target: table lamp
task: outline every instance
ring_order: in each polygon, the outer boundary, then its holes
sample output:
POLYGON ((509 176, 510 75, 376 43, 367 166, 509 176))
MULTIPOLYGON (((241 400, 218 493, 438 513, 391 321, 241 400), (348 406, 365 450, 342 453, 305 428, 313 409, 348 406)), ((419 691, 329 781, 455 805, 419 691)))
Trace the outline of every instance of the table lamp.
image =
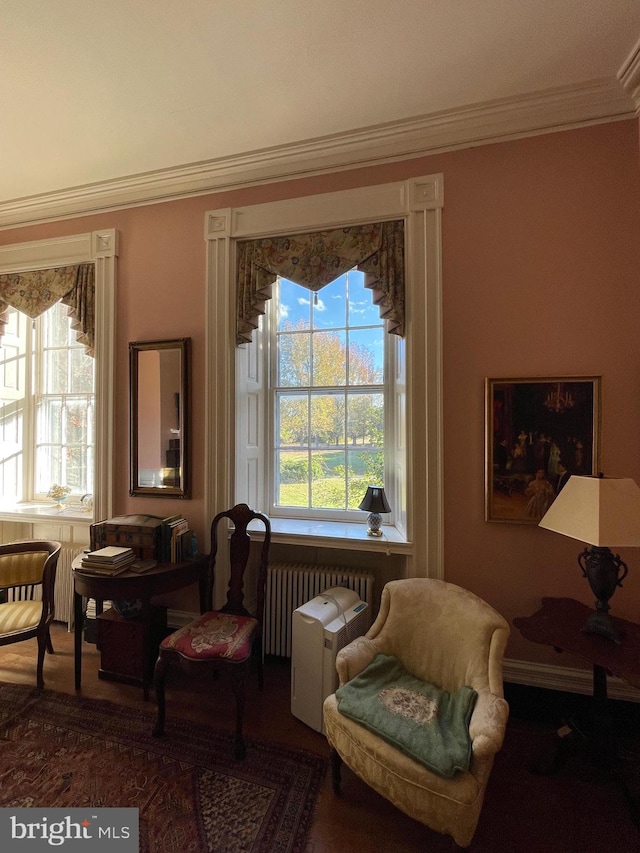
POLYGON ((391 512, 391 508, 388 503, 383 487, 375 486, 368 486, 365 496, 359 506, 359 510, 369 511, 367 535, 379 537, 383 535, 380 529, 382 522, 381 513, 386 513, 391 512))
POLYGON ((572 475, 541 520, 539 526, 592 545, 578 555, 578 562, 596 598, 596 608, 583 627, 583 632, 598 634, 617 643, 621 643, 621 635, 609 616, 609 600, 629 571, 618 555, 611 552, 610 547, 640 547, 640 488, 631 478, 607 478, 602 475, 596 477, 572 475))

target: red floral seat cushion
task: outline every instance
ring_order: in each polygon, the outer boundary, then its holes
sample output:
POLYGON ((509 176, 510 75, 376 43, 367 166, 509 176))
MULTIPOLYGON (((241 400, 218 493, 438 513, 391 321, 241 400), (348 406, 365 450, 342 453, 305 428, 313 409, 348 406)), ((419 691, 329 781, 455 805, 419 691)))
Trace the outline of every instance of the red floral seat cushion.
POLYGON ((255 618, 212 611, 203 615, 164 639, 159 648, 164 649, 173 649, 186 657, 196 660, 207 660, 221 658, 234 662, 242 662, 250 656, 252 642, 259 624, 255 618))

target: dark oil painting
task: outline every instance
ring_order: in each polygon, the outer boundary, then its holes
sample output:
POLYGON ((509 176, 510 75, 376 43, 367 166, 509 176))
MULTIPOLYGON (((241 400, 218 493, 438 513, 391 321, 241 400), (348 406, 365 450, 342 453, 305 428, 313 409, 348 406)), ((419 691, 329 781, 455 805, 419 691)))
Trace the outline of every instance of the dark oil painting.
POLYGON ((598 473, 599 453, 600 377, 562 377, 556 378, 506 379, 486 379, 486 520, 537 525, 571 474, 590 475, 598 473))

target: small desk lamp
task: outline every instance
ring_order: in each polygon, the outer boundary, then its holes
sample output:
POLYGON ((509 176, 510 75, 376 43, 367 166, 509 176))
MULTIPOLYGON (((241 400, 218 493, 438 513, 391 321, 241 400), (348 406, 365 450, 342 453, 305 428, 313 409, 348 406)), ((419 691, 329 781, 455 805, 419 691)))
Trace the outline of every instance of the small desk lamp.
POLYGON ((592 545, 580 553, 578 562, 596 597, 596 609, 586 622, 582 631, 601 635, 619 644, 622 638, 609 616, 609 600, 628 572, 626 564, 610 551, 610 546, 640 547, 640 488, 631 478, 606 478, 602 475, 595 477, 572 475, 540 522, 539 526, 592 545))
POLYGON ((368 522, 369 527, 366 533, 370 536, 374 536, 379 537, 383 535, 380 529, 382 522, 381 513, 386 513, 391 512, 391 508, 388 503, 383 487, 373 486, 368 486, 367 491, 362 501, 359 506, 359 510, 369 511, 368 522))

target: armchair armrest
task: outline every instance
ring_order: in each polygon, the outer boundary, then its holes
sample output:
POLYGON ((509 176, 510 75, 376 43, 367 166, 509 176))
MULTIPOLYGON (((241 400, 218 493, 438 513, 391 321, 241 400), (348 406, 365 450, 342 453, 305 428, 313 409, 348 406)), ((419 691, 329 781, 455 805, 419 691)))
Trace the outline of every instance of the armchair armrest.
POLYGON ((502 698, 487 691, 483 691, 478 693, 478 698, 469 725, 469 732, 472 742, 472 750, 475 758, 485 758, 499 751, 504 739, 509 713, 508 703, 502 698))
POLYGON ((336 667, 340 685, 344 684, 352 679, 366 668, 366 667, 381 650, 378 642, 364 636, 357 638, 340 650, 336 657, 336 667))

